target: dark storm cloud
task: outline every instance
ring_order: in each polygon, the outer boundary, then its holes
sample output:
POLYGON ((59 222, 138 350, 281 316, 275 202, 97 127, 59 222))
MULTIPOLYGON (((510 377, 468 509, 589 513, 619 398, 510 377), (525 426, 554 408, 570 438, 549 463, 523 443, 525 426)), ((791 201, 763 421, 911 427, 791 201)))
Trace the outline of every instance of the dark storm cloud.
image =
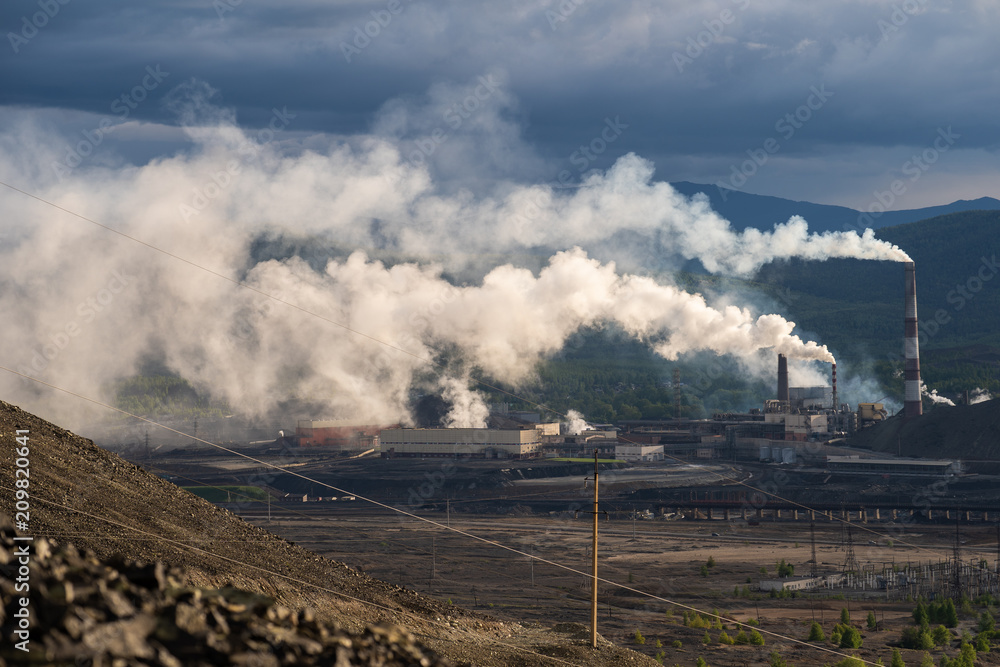
MULTIPOLYGON (((1000 50, 992 33, 999 11, 988 2, 861 1, 814 4, 779 0, 601 3, 591 0, 527 0, 504 3, 405 0, 267 3, 232 0, 134 3, 39 0, 6 3, 0 10, 0 24, 7 38, 0 51, 2 103, 108 113, 111 103, 140 83, 147 66, 160 65, 174 85, 197 77, 219 90, 219 103, 235 108, 241 124, 265 124, 273 108, 286 106, 300 114, 297 129, 347 134, 369 131, 381 107, 394 98, 423 95, 435 84, 463 85, 488 70, 508 75, 508 93, 518 100, 526 140, 557 167, 595 136, 607 117, 620 116, 630 127, 613 147, 589 166, 603 168, 623 152, 636 151, 665 165, 684 157, 688 176, 711 182, 726 174, 728 165, 770 137, 781 138, 780 160, 810 159, 822 154, 874 151, 855 160, 874 173, 894 167, 878 151, 896 146, 923 147, 938 127, 954 126, 961 134, 961 150, 996 151, 997 69, 1000 50), (19 43, 24 21, 46 6, 59 7, 31 39, 19 43), (793 115, 822 86, 833 94, 798 127, 793 115), (794 137, 778 126, 791 113, 794 137)), ((133 112, 136 118, 175 122, 160 101, 165 90, 159 90, 133 112)), ((759 184, 780 181, 777 173, 760 177, 759 184)))

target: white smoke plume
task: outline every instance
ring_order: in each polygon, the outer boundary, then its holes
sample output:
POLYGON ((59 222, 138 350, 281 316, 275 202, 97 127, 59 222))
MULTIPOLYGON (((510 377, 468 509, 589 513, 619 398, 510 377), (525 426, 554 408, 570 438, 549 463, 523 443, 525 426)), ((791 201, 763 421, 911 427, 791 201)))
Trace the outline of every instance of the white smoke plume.
POLYGON ((583 414, 575 410, 569 410, 567 413, 567 420, 563 425, 564 432, 568 435, 578 435, 589 428, 590 426, 584 418, 583 414))
POLYGON ((970 404, 973 405, 985 402, 991 400, 993 398, 989 391, 985 389, 977 387, 970 393, 970 404))
MULTIPOLYGON (((567 337, 582 328, 613 322, 669 360, 698 350, 727 353, 756 366, 761 349, 784 353, 791 358, 833 362, 827 348, 793 334, 793 322, 732 305, 714 307, 704 298, 646 277, 619 272, 616 263, 592 256, 622 231, 658 238, 665 252, 700 259, 709 270, 744 276, 775 257, 858 257, 902 261, 906 254, 866 233, 809 234, 805 222, 796 217, 768 232, 737 232, 710 209, 706 197, 684 198, 665 183, 653 183, 651 163, 627 154, 605 173, 593 173, 574 191, 504 182, 492 194, 446 193, 432 181, 426 168, 408 162, 394 140, 374 136, 282 138, 261 144, 228 122, 188 129, 189 148, 139 166, 82 165, 57 177, 54 168, 64 153, 63 139, 22 113, 0 135, 0 179, 165 250, 399 348, 405 353, 275 302, 19 194, 5 190, 0 198, 0 308, 11 315, 0 332, 2 364, 89 396, 138 371, 145 363, 156 362, 246 414, 263 414, 291 398, 314 403, 323 415, 406 421, 413 387, 444 387, 454 401, 453 423, 481 423, 482 399, 459 389, 470 368, 512 385, 530 379, 539 360, 560 350, 567 337), (345 258, 254 260, 255 242, 287 235, 323 239, 345 248, 373 248, 420 260, 386 265, 359 251, 345 258), (541 246, 557 251, 539 273, 508 264, 482 267, 483 279, 457 287, 444 277, 451 258, 520 251, 541 246)), ((66 411, 41 405, 45 389, 7 376, 0 379, 3 397, 61 418, 66 411)))
POLYGON ((950 399, 939 394, 936 389, 929 391, 925 383, 921 381, 921 387, 920 385, 921 394, 929 399, 933 403, 946 405, 954 407, 955 403, 950 399))
POLYGON ((442 397, 452 405, 444 420, 444 426, 451 428, 486 428, 489 415, 489 408, 485 403, 481 394, 469 389, 470 381, 468 377, 463 378, 445 377, 440 382, 442 397))

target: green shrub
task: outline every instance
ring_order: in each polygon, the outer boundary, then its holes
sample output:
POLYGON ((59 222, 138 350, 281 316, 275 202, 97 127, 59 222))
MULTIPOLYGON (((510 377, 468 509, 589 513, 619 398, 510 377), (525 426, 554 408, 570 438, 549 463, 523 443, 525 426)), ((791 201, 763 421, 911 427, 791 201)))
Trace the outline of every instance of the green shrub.
POLYGON ((699 656, 696 661, 696 667, 708 667, 708 666, 704 659, 700 656, 699 656))
POLYGON ((900 643, 903 647, 916 650, 930 650, 934 648, 935 642, 932 635, 926 626, 911 626, 904 629, 901 636, 900 643))
POLYGON ((877 630, 877 620, 873 611, 870 611, 867 616, 866 622, 869 630, 877 630))
POLYGON ((817 622, 813 621, 811 625, 809 634, 808 641, 825 641, 826 637, 821 625, 817 622))
POLYGON ((637 629, 634 634, 633 638, 635 643, 639 645, 645 645, 645 637, 642 635, 641 631, 637 629))
POLYGON ((680 640, 674 640, 671 644, 672 648, 678 649, 682 648, 683 644, 680 640))
POLYGON ((708 630, 706 630, 704 635, 702 639, 703 644, 708 645, 710 645, 712 640, 710 634, 708 630))
POLYGON ((939 624, 933 631, 933 640, 936 645, 944 646, 948 646, 952 640, 951 634, 945 626, 939 624))
POLYGON ((777 573, 779 577, 783 578, 791 576, 794 574, 794 566, 783 559, 776 565, 777 573))
POLYGON ((891 660, 890 667, 906 667, 905 663, 898 648, 894 648, 893 651, 891 660))
POLYGON ((737 645, 745 645, 749 644, 749 639, 747 635, 743 629, 740 630, 734 639, 734 643, 737 645))
POLYGON ((844 607, 841 611, 840 616, 840 622, 845 625, 849 625, 851 621, 850 620, 850 614, 848 608, 844 607))
POLYGON ((655 645, 655 648, 662 648, 662 643, 660 639, 658 638, 657 638, 654 645, 655 645))
POLYGON ((934 667, 934 663, 933 659, 929 653, 925 652, 922 657, 920 667, 934 667))
POLYGON ((776 650, 772 650, 769 656, 769 663, 770 667, 788 667, 787 663, 784 659, 776 650))
POLYGON ((703 564, 700 569, 700 575, 703 577, 707 577, 709 573, 708 566, 703 564))
POLYGON ((988 609, 983 611, 979 618, 977 626, 980 633, 994 631, 995 627, 995 620, 988 609))
POLYGON ((954 603, 950 598, 945 602, 944 609, 944 617, 941 622, 948 628, 953 628, 958 626, 958 615, 954 603))
POLYGON ((708 561, 707 559, 706 566, 709 568, 713 568, 716 564, 716 562, 713 556, 709 556, 708 561))
POLYGON ((764 638, 760 632, 754 629, 749 636, 749 642, 751 645, 760 646, 764 645, 765 641, 764 638))
POLYGON ((928 626, 930 622, 927 608, 921 600, 917 605, 913 612, 914 624, 922 626, 928 626))
POLYGON ((854 649, 861 648, 863 641, 860 633, 855 627, 848 626, 843 629, 839 646, 842 648, 847 648, 854 649))
POLYGON ((734 645, 734 640, 723 630, 720 634, 718 638, 719 643, 725 645, 734 645))

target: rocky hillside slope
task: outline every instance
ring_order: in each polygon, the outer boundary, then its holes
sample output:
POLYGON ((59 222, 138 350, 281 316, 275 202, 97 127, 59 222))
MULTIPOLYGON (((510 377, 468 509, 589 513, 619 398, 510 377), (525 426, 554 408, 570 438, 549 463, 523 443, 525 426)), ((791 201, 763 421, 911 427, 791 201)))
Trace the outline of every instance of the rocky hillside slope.
POLYGON ((478 665, 654 665, 652 659, 605 642, 594 652, 578 634, 564 634, 542 627, 526 627, 450 606, 398 586, 375 580, 341 563, 333 562, 257 528, 67 431, 0 400, 0 493, 7 507, 13 504, 16 430, 28 430, 30 451, 30 524, 26 534, 94 551, 96 559, 154 563, 161 560, 169 567, 183 568, 183 586, 209 589, 232 588, 263 596, 296 612, 312 608, 318 621, 357 636, 377 625, 399 626, 416 636, 418 642, 453 662, 478 665))

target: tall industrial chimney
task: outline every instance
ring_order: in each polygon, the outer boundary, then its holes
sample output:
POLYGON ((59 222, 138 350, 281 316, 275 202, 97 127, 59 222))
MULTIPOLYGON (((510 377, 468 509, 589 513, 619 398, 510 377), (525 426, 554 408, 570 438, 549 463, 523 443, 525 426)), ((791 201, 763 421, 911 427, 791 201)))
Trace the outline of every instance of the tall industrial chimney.
POLYGON ((788 374, 787 359, 784 355, 779 353, 778 358, 778 381, 777 400, 789 402, 789 393, 788 374))
POLYGON ((905 401, 904 405, 905 419, 909 420, 922 414, 922 406, 920 384, 917 303, 915 280, 915 262, 906 262, 904 266, 905 276, 905 372, 905 401))

